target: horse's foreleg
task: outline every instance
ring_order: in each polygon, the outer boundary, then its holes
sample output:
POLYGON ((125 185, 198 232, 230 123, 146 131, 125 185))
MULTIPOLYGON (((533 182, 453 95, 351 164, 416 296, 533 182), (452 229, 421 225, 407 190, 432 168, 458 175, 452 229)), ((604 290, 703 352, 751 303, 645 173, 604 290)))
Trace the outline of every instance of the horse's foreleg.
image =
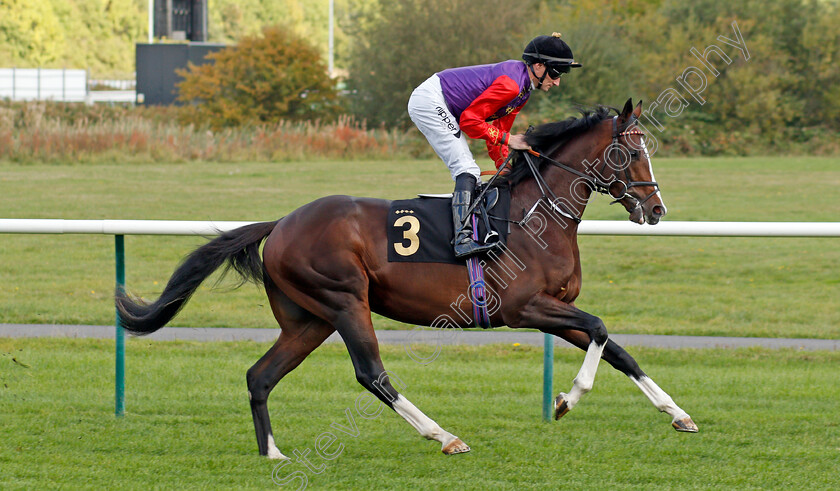
POLYGON ((271 391, 280 380, 295 368, 334 331, 331 327, 319 319, 313 318, 307 322, 299 324, 286 322, 277 341, 248 371, 246 376, 249 398, 259 451, 260 455, 266 456, 271 459, 287 459, 276 446, 271 427, 267 404, 267 399, 271 391))
POLYGON ((377 340, 368 316, 363 324, 355 323, 348 329, 339 329, 352 360, 359 383, 406 420, 424 438, 440 442, 443 454, 453 454, 468 452, 471 448, 454 435, 446 431, 421 411, 394 388, 393 383, 404 386, 398 376, 385 370, 380 357, 377 340))
POLYGON ((695 433, 699 431, 697 426, 686 412, 676 405, 671 397, 666 393, 646 374, 638 378, 630 376, 631 379, 649 399, 660 412, 664 412, 668 414, 672 417, 672 426, 678 431, 695 433))
POLYGON ((614 367, 629 377, 660 412, 664 412, 672 417, 672 425, 677 431, 688 432, 697 432, 698 428, 689 415, 675 403, 671 397, 664 391, 646 374, 640 368, 634 358, 616 343, 610 340, 607 345, 603 358, 614 367))
MULTIPOLYGON (((664 412, 672 417, 672 425, 677 431, 690 432, 697 432, 698 428, 689 415, 675 403, 671 397, 665 392, 646 374, 640 368, 635 359, 613 340, 608 340, 603 355, 603 359, 630 378, 648 398, 651 402, 660 412, 664 412)), ((586 349, 588 341, 583 333, 568 331, 560 334, 560 336, 581 349, 586 349)))
POLYGON ((470 447, 454 435, 444 430, 434 421, 425 415, 403 396, 399 394, 391 407, 424 437, 424 438, 437 441, 441 443, 441 451, 445 454, 449 455, 463 453, 470 451, 470 447))

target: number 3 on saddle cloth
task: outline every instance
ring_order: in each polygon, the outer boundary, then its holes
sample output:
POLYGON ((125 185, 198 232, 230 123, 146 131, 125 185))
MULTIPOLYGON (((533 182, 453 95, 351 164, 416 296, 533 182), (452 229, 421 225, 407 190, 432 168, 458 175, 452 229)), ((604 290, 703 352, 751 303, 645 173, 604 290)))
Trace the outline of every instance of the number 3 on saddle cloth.
MULTIPOLYGON (((473 316, 477 327, 490 328, 483 268, 481 266, 482 254, 461 260, 455 257, 452 243, 454 236, 451 207, 451 194, 445 195, 419 195, 419 198, 393 201, 389 209, 387 220, 388 262, 427 262, 466 265, 470 283, 469 297, 473 304, 473 316)), ((481 203, 470 217, 473 227, 473 239, 480 243, 505 242, 509 231, 508 221, 510 202, 510 191, 507 186, 490 188, 481 203)))

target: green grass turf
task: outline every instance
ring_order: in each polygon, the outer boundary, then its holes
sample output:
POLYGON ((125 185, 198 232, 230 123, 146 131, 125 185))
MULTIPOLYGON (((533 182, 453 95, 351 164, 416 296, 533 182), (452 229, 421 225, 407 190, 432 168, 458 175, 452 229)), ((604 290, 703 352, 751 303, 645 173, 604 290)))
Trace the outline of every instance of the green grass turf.
MULTIPOLYGON (((701 429, 699 434, 678 434, 626 377, 602 363, 593 390, 560 422, 541 422, 541 354, 538 348, 502 345, 479 347, 446 346, 434 362, 423 366, 410 359, 401 346, 383 346, 385 366, 404 383, 403 395, 446 429, 473 447, 468 455, 442 456, 439 444, 425 440, 389 409, 368 420, 358 416, 354 402, 365 391, 356 383, 348 356, 342 345, 322 346, 279 384, 268 403, 279 448, 287 455, 305 451, 318 474, 297 461, 276 470, 276 478, 286 478, 296 471, 306 475, 311 489, 708 489, 837 488, 840 433, 836 413, 840 392, 836 374, 840 352, 802 352, 790 350, 688 350, 632 349, 642 368, 692 416, 701 429), (315 456, 315 440, 329 432, 339 438, 328 451, 341 453, 331 461, 315 456), (333 424, 351 427, 346 411, 353 414, 356 437, 336 430, 333 424)), ((131 338, 127 344, 127 414, 119 420, 113 416, 113 343, 105 340, 0 339, 0 489, 276 489, 271 477, 277 463, 258 457, 245 387, 245 370, 269 347, 264 343, 211 343, 155 342, 131 338)), ((555 392, 568 390, 584 356, 580 350, 557 349, 555 359, 555 392)))
MULTIPOLYGON (((840 244, 837 239, 621 237, 580 237, 584 283, 578 306, 605 319, 610 332, 665 334, 840 338, 840 244)), ((439 161, 370 162, 308 162, 265 164, 172 163, 140 165, 0 165, 0 214, 5 218, 230 220, 273 220, 320 196, 337 193, 402 199, 420 192, 447 192, 452 189, 448 174, 439 161)), ((655 159, 654 166, 672 220, 781 221, 835 221, 840 219, 840 161, 836 158, 752 158, 655 159)), ((112 324, 113 237, 91 235, 0 235, 0 323, 112 324)), ((236 291, 211 291, 212 281, 203 287, 173 324, 182 326, 275 327, 262 292, 250 285, 236 291)), ((154 299, 182 257, 206 241, 203 237, 126 237, 128 289, 154 299)), ((584 218, 626 220, 626 212, 599 197, 589 207, 584 218)), ((392 321, 375 317, 376 328, 406 327, 392 321)))

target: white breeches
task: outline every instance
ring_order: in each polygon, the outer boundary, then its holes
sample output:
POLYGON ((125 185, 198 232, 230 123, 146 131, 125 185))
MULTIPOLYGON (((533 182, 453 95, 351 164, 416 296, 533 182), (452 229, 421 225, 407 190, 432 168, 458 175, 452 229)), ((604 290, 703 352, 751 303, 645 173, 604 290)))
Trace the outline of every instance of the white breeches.
POLYGON ((453 180, 460 174, 467 173, 473 175, 480 183, 480 169, 470 151, 467 138, 462 132, 456 119, 449 110, 444 99, 440 81, 438 75, 433 75, 415 89, 409 100, 408 107, 409 116, 417 127, 421 131, 437 154, 449 169, 453 180))

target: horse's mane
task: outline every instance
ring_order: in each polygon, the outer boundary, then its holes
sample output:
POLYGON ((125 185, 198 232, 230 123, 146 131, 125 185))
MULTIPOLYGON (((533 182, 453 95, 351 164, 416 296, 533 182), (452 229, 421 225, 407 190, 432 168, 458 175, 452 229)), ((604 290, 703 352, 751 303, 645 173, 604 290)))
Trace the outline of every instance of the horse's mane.
MULTIPOLYGON (((615 108, 604 106, 598 106, 594 108, 578 108, 583 116, 577 118, 571 117, 566 120, 544 124, 529 130, 526 134, 526 141, 534 149, 543 153, 549 153, 564 145, 573 138, 590 129, 611 115, 612 110, 618 115, 619 111, 615 108)), ((509 185, 514 186, 524 179, 532 176, 522 153, 517 153, 512 160, 513 169, 508 179, 509 185)), ((541 162, 541 166, 546 162, 541 162)))

